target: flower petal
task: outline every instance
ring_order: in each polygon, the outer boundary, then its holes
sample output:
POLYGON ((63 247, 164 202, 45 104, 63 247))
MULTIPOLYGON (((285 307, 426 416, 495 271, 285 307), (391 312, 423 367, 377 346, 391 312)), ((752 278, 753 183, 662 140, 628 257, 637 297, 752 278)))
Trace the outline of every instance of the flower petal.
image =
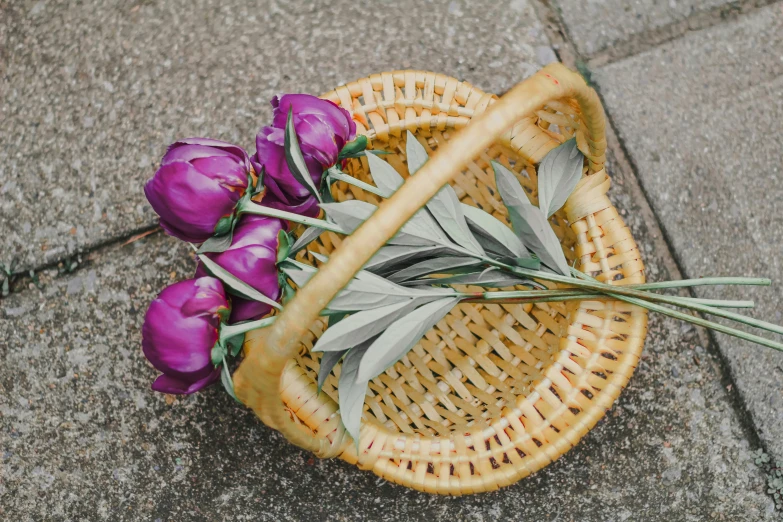
POLYGON ((152 384, 152 389, 159 392, 173 394, 191 394, 200 390, 212 384, 218 380, 220 375, 220 368, 217 368, 204 377, 195 381, 191 381, 164 374, 159 376, 152 384))

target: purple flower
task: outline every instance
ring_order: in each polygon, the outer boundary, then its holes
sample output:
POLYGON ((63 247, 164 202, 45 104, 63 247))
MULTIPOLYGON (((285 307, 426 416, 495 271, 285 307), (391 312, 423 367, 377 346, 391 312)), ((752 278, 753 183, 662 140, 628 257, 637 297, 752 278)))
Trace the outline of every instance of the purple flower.
POLYGON ((249 156, 242 148, 225 142, 203 138, 191 138, 176 142, 170 146, 153 178, 148 181, 144 188, 146 196, 153 208, 160 217, 160 224, 167 233, 188 242, 201 243, 215 234, 216 227, 222 218, 231 216, 237 203, 248 187, 248 174, 253 172, 249 156))
POLYGON ((142 330, 142 346, 144 354, 154 367, 163 373, 153 383, 152 390, 174 394, 190 394, 210 385, 219 378, 220 370, 213 365, 211 358, 211 350, 218 340, 220 316, 229 310, 229 305, 221 281, 210 277, 202 277, 176 283, 164 289, 148 308, 142 330))
MULTIPOLYGON (((356 133, 356 126, 348 112, 330 101, 304 94, 288 94, 272 98, 271 103, 274 109, 273 125, 261 128, 256 138, 257 151, 254 160, 264 167, 266 174, 264 182, 273 202, 277 202, 287 210, 311 216, 317 215, 319 211, 317 203, 306 187, 297 181, 289 171, 285 158, 284 144, 285 130, 289 108, 293 109, 293 121, 305 162, 316 187, 320 186, 321 176, 326 169, 336 164, 340 150, 350 141, 354 140, 356 133)), ((264 204, 273 206, 269 203, 265 197, 264 204)))
MULTIPOLYGON (((279 232, 285 229, 285 224, 277 218, 253 215, 243 215, 235 227, 231 245, 225 252, 206 254, 224 269, 273 300, 279 300, 281 293, 277 269, 278 237, 279 232)), ((258 319, 268 314, 271 310, 271 306, 267 304, 235 297, 232 297, 231 323, 253 319, 258 319)), ((207 275, 206 271, 200 263, 196 271, 196 277, 207 275)))

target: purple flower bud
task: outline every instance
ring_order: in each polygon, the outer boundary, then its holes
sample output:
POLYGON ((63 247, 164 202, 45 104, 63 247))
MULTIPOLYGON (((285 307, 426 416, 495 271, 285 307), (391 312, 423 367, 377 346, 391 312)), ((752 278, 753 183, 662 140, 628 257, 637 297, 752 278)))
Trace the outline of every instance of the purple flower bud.
POLYGON ((216 226, 222 218, 231 216, 237 203, 248 187, 248 174, 254 172, 248 154, 240 147, 221 141, 203 138, 191 138, 176 142, 170 146, 153 178, 147 182, 144 189, 146 196, 153 208, 160 217, 160 224, 167 233, 185 241, 200 243, 214 235, 216 226))
MULTIPOLYGON (((277 218, 254 215, 243 215, 235 227, 231 246, 224 252, 206 254, 221 267, 273 300, 278 300, 281 295, 277 266, 278 240, 278 233, 285 228, 285 224, 277 218)), ((232 308, 230 323, 260 318, 271 312, 271 305, 232 296, 232 308)), ((206 271, 200 263, 196 271, 196 277, 207 275, 206 271)))
MULTIPOLYGON (((265 185, 273 200, 280 203, 287 210, 310 216, 318 215, 319 210, 317 203, 306 187, 297 181, 290 172, 286 163, 284 146, 285 130, 289 108, 293 109, 293 121, 305 162, 316 187, 320 185, 322 173, 328 168, 336 164, 340 150, 350 141, 354 139, 356 134, 356 126, 348 112, 330 101, 305 94, 288 94, 272 98, 271 103, 274 109, 273 125, 262 128, 257 135, 256 142, 257 151, 254 159, 266 169, 265 185)), ((268 204, 266 198, 263 204, 268 204)))
POLYGON ((148 308, 142 330, 142 346, 144 354, 154 367, 163 373, 152 385, 152 390, 174 394, 190 394, 210 385, 219 378, 220 370, 215 368, 211 359, 211 350, 218 340, 220 315, 228 311, 229 305, 221 281, 207 276, 176 283, 164 289, 148 308))

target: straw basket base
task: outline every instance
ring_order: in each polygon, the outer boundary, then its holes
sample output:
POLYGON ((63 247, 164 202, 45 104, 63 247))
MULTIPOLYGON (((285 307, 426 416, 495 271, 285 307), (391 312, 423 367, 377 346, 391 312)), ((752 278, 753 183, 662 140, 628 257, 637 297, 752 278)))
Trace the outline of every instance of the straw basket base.
MULTIPOLYGON (((365 400, 362 434, 357 447, 341 426, 337 403, 338 364, 319 395, 316 384, 320 355, 309 351, 327 324, 319 318, 301 338, 300 353, 286 363, 279 384, 280 395, 289 416, 300 432, 321 442, 316 451, 322 457, 338 456, 390 481, 427 492, 456 495, 492 490, 512 483, 545 466, 573 447, 611 406, 636 368, 646 334, 646 310, 619 302, 599 300, 582 302, 498 305, 460 303, 399 362, 371 382, 365 400)), ((573 135, 590 160, 591 173, 584 178, 564 209, 550 220, 570 263, 603 281, 625 284, 644 283, 643 264, 632 235, 606 196, 609 184, 600 159, 591 153, 580 106, 570 98, 549 101, 477 155, 453 179, 452 185, 463 202, 480 207, 504 222, 509 222, 495 189, 490 160, 496 160, 514 171, 532 201, 536 203, 536 164, 553 148, 573 135)), ((399 71, 367 77, 323 96, 348 109, 373 148, 391 152, 381 156, 406 178, 405 130, 410 130, 432 155, 497 99, 453 78, 422 71, 399 71)), ((235 377, 241 398, 267 420, 251 394, 249 381, 257 377, 250 362, 255 350, 263 350, 264 333, 249 335, 245 361, 235 377)), ((339 181, 333 191, 336 200, 357 199, 380 204, 378 197, 339 181)), ((310 249, 330 256, 345 239, 328 231, 310 249)), ((350 160, 345 171, 364 181, 373 183, 365 158, 350 160)))

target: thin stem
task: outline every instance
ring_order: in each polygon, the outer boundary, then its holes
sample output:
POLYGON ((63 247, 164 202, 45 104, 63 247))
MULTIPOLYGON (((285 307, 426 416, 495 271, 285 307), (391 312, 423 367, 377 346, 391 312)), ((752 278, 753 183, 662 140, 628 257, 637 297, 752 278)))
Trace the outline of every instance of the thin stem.
POLYGON ((647 283, 636 285, 627 285, 627 287, 643 290, 647 290, 692 287, 699 286, 722 285, 738 285, 767 286, 771 285, 771 280, 766 278, 736 277, 706 277, 697 279, 688 279, 676 281, 670 281, 647 283))
POLYGON ((380 197, 387 198, 388 194, 382 192, 379 188, 369 184, 349 175, 334 167, 330 167, 327 172, 328 176, 336 180, 342 181, 355 186, 380 197))
POLYGON ((271 317, 267 317, 254 321, 232 325, 223 324, 220 328, 220 340, 224 341, 234 336, 271 325, 277 317, 272 315, 271 317))
POLYGON ((576 278, 587 275, 574 269, 572 271, 576 277, 571 277, 553 273, 527 269, 513 266, 485 257, 485 261, 518 275, 565 284, 571 286, 599 292, 611 296, 625 296, 652 302, 658 302, 687 308, 709 314, 734 320, 752 326, 769 331, 783 334, 783 327, 735 313, 694 302, 685 301, 681 298, 657 294, 624 286, 614 286, 599 282, 591 278, 586 280, 576 278))
POLYGON ((244 202, 237 210, 238 214, 250 214, 274 217, 281 219, 342 234, 348 234, 337 225, 324 220, 304 216, 290 212, 267 207, 251 202, 244 202))
MULTIPOLYGON (((709 306, 696 303, 692 303, 685 305, 680 304, 683 298, 664 296, 657 294, 647 294, 651 298, 646 300, 651 301, 656 301, 677 306, 682 306, 687 307, 693 310, 724 318, 730 319, 754 327, 779 334, 783 334, 783 327, 733 312, 723 310, 709 306), (651 296, 655 296, 654 300, 651 296)), ((614 292, 618 287, 607 285, 612 290, 604 290, 604 292, 610 295, 625 295, 631 297, 639 297, 645 299, 645 295, 639 296, 632 294, 624 294, 621 292, 614 292)), ((589 283, 598 282, 590 276, 574 269, 572 269, 575 276, 581 278, 589 283)))
POLYGON ((701 326, 723 333, 759 344, 779 351, 783 351, 783 344, 752 334, 732 328, 695 316, 690 315, 655 304, 631 297, 623 296, 616 296, 617 299, 666 315, 701 326))
MULTIPOLYGON (((477 293, 468 293, 463 295, 470 296, 464 302, 480 303, 485 302, 502 302, 506 303, 531 302, 544 302, 553 298, 564 298, 559 300, 582 300, 606 298, 611 298, 604 293, 565 289, 559 290, 501 291, 477 293)), ((752 308, 754 305, 753 301, 718 300, 682 297, 678 298, 690 303, 696 303, 709 306, 725 308, 752 308)))

